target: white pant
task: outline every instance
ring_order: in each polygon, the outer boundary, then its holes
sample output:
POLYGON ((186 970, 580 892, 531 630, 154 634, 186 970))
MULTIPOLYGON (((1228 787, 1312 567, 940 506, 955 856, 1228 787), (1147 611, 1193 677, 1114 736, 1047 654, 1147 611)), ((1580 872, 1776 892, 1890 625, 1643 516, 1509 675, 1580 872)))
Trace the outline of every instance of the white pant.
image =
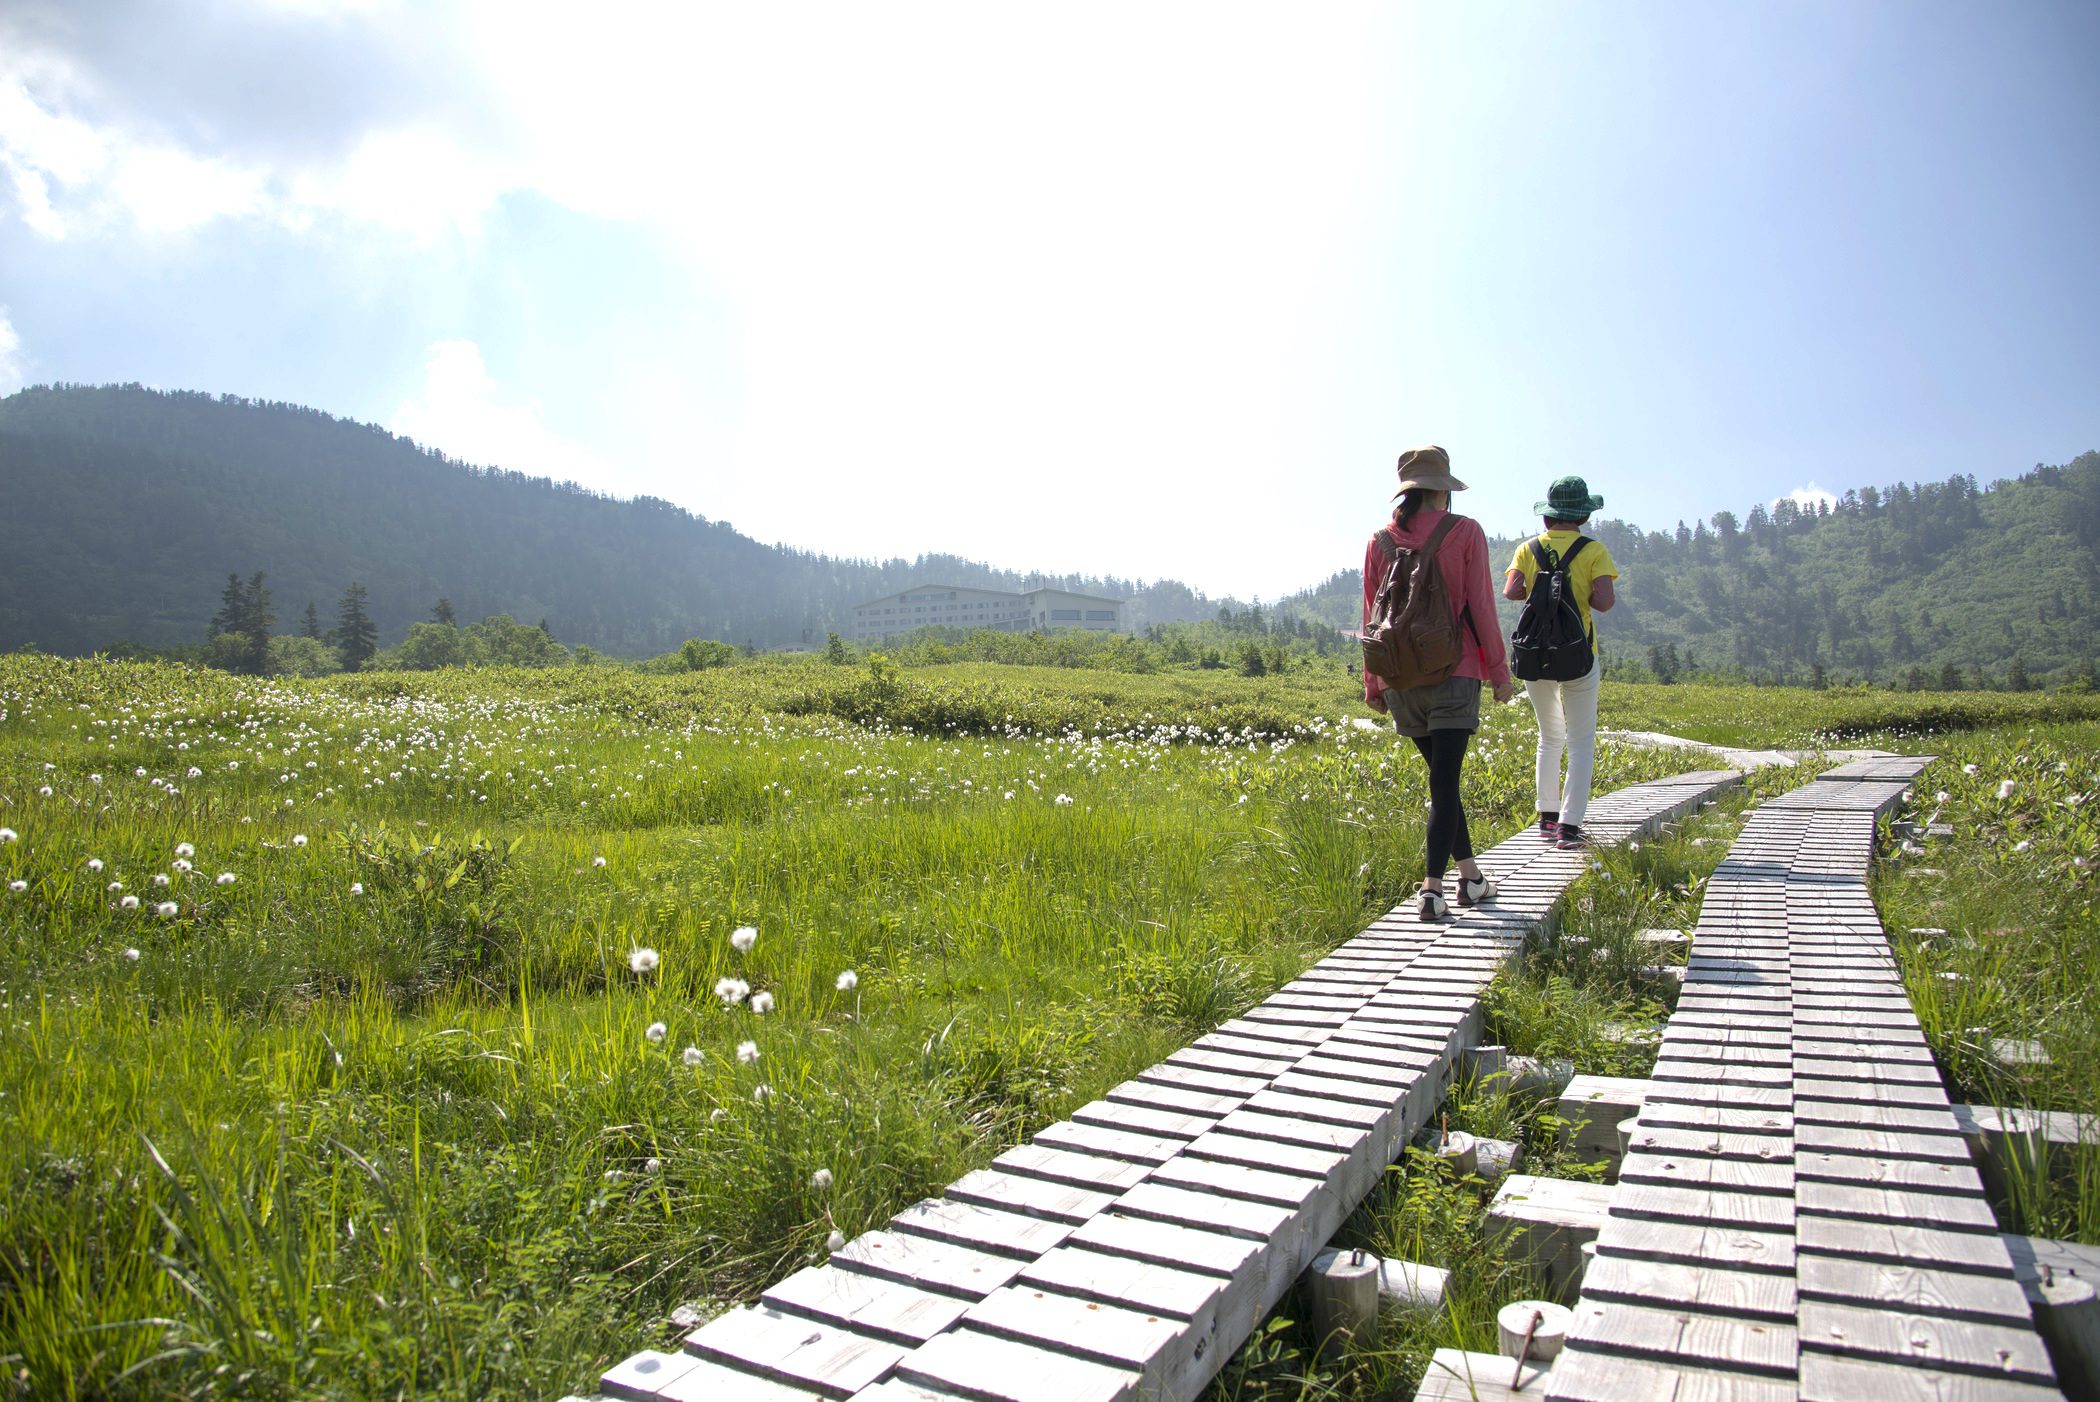
POLYGON ((1537 807, 1540 812, 1558 811, 1561 823, 1578 825, 1585 819, 1593 773, 1601 667, 1594 666, 1588 675, 1573 681, 1532 680, 1524 684, 1538 721, 1536 769, 1537 807), (1560 781, 1563 749, 1568 759, 1564 789, 1560 781))

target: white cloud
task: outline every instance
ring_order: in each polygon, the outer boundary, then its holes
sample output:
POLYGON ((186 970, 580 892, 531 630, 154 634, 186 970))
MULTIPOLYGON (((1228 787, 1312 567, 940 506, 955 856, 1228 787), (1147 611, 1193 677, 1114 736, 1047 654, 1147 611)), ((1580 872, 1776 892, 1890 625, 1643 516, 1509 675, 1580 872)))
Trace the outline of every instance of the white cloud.
POLYGON ((1797 487, 1783 497, 1774 499, 1771 504, 1776 507, 1779 500, 1791 499, 1800 507, 1813 511, 1822 503, 1834 508, 1840 499, 1834 494, 1819 487, 1812 481, 1804 486, 1797 487))
POLYGON ((422 399, 402 402, 392 419, 393 430, 467 462, 557 478, 602 483, 608 474, 606 465, 576 444, 559 436, 544 424, 537 399, 507 406, 496 401, 497 382, 488 372, 478 345, 469 339, 434 342, 426 352, 426 381, 422 399))
POLYGON ((20 351, 20 339, 9 318, 7 308, 0 305, 0 394, 11 393, 22 385, 25 379, 20 351))

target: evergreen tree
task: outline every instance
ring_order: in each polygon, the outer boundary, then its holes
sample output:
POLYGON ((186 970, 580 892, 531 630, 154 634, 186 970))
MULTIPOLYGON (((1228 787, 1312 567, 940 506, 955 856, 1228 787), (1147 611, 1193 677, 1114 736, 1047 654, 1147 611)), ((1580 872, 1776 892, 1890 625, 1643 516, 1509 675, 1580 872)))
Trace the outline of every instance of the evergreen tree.
POLYGON ((246 589, 238 573, 230 572, 223 590, 220 610, 208 623, 207 636, 234 635, 246 636, 246 589))
POLYGON ((323 636, 316 604, 311 599, 306 607, 302 624, 302 636, 319 641, 323 636))
POLYGON ((2013 692, 2023 692, 2031 689, 2031 684, 2022 659, 2016 655, 2009 667, 2006 679, 2006 689, 2013 692))
POLYGON ((1949 692, 1962 690, 1962 684, 1959 670, 1954 663, 1950 662, 1943 665, 1939 672, 1937 690, 1949 692))
POLYGON ((271 604, 271 591, 264 586, 265 572, 257 570, 248 582, 244 634, 248 642, 252 669, 258 673, 266 670, 270 651, 270 629, 278 621, 271 604))
POLYGON ((448 598, 442 596, 431 609, 432 621, 440 625, 457 627, 455 611, 448 598))
POLYGON ((835 631, 827 632, 826 661, 832 665, 846 665, 850 660, 849 651, 843 638, 835 631))
POLYGON ((235 667, 242 672, 259 674, 268 669, 270 629, 277 619, 271 606, 271 591, 264 586, 265 572, 257 571, 245 582, 235 573, 230 573, 222 595, 221 607, 208 624, 208 635, 239 638, 235 667))
POLYGON ((332 634, 345 671, 356 671, 377 652, 377 628, 367 613, 368 595, 361 583, 353 581, 346 590, 338 606, 337 625, 332 634))
POLYGON ((537 625, 539 630, 551 640, 552 636, 551 628, 548 618, 543 616, 537 625))

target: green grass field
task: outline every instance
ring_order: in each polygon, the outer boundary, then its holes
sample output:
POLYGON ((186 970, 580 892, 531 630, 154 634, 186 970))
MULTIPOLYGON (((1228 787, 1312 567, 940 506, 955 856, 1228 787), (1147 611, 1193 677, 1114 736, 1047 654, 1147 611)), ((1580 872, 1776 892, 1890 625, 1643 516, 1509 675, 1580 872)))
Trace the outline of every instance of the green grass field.
MULTIPOLYGON (((1422 765, 1366 716, 1339 671, 1130 675, 975 664, 904 669, 765 662, 670 678, 601 669, 346 676, 305 683, 22 655, 0 660, 0 1036, 0 1354, 27 1396, 560 1397, 627 1353, 674 1339, 673 1307, 719 1308, 822 1256, 828 1234, 864 1231, 1264 995, 1404 897, 1421 875, 1422 765)), ((2014 1086, 2035 1103, 2093 1110, 2093 1027, 2073 987, 2092 984, 2095 938, 2085 900, 2094 727, 2068 698, 1983 697, 1958 721, 1907 715, 1887 692, 1873 720, 1900 747, 1948 753, 1918 788, 1947 790, 1958 855, 1895 856, 1879 888, 1893 928, 1946 927, 1957 937, 1901 940, 1936 1045, 1965 1090, 1989 1075, 1960 1042, 1973 1025, 2043 1039, 2056 1058, 2014 1086)), ((1726 851, 1727 811, 1672 841, 1609 856, 1568 907, 1604 958, 1535 957, 1494 990, 1497 1035, 1592 1070, 1638 1075, 1644 1052, 1608 1029, 1661 1019, 1667 1002, 1638 977, 1632 930, 1693 919, 1698 878, 1726 851)), ((1260 1338, 1220 1381, 1221 1394, 1294 1396, 1323 1372, 1342 1395, 1387 1396, 1437 1343, 1474 1338, 1513 1270, 1467 1246, 1476 1197, 1403 1166, 1350 1230, 1460 1262, 1469 1282, 1444 1320, 1352 1360, 1314 1360, 1288 1325, 1260 1338)), ((1692 733, 1691 710, 1735 740, 1796 743, 1865 715, 1822 693, 1607 686, 1608 723, 1692 733)), ((1483 843, 1529 820, 1531 725, 1523 703, 1492 711, 1468 769, 1468 808, 1483 843)), ((2090 1163, 2006 1210, 2095 1240, 2090 1163)), ((1698 756, 1606 748, 1598 789, 1705 764, 1698 756)), ((1552 1142, 1536 1107, 1460 1100, 1454 1120, 1552 1142)))

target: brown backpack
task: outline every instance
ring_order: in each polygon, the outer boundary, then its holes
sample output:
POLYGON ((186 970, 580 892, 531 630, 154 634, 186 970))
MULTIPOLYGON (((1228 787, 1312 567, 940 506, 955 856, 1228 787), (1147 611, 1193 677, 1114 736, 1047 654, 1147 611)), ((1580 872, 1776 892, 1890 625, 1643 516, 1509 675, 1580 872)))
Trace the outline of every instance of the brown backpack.
MULTIPOLYGON (((1380 529, 1372 538, 1388 562, 1385 577, 1372 599, 1361 637, 1365 668, 1397 691, 1438 684, 1450 677, 1463 656, 1461 634, 1450 609, 1446 584, 1436 558, 1444 538, 1462 517, 1448 513, 1418 550, 1402 546, 1388 529, 1380 529)), ((1471 623, 1468 604, 1464 622, 1471 623)))

